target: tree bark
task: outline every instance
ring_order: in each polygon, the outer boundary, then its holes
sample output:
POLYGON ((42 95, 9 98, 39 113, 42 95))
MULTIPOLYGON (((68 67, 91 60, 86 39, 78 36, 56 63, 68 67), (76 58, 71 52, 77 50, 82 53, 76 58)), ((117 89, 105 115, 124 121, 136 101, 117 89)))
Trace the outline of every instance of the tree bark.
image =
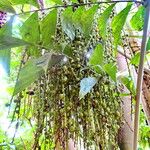
POLYGON ((150 86, 150 76, 149 74, 147 78, 146 74, 144 74, 143 89, 142 103, 144 112, 145 112, 147 119, 148 125, 150 125, 150 88, 147 86, 150 86))
MULTIPOLYGON (((121 128, 119 132, 119 146, 121 150, 131 150, 133 146, 133 127, 132 112, 131 107, 132 109, 131 97, 129 96, 126 96, 122 97, 122 106, 121 106, 123 110, 124 125, 121 128)), ((121 72, 128 70, 127 63, 126 65, 126 60, 124 56, 120 54, 118 54, 117 58, 118 70, 121 72)), ((125 93, 129 93, 129 92, 126 87, 122 87, 124 88, 120 90, 122 91, 120 92, 125 93)))

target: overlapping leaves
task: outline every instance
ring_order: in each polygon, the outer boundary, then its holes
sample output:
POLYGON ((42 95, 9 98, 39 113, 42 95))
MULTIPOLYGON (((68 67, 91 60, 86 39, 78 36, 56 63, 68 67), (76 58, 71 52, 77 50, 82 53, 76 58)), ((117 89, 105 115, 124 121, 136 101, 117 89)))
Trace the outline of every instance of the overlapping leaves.
POLYGON ((17 83, 15 87, 14 94, 15 95, 20 92, 26 88, 38 79, 39 79, 39 77, 43 75, 48 68, 50 68, 61 61, 62 60, 64 56, 62 55, 60 55, 49 53, 46 54, 36 59, 32 59, 27 62, 26 64, 21 70, 19 74, 19 78, 17 83))
POLYGON ((114 82, 116 82, 116 78, 117 68, 115 63, 111 63, 105 64, 104 59, 104 51, 103 53, 104 49, 103 46, 100 44, 99 43, 93 52, 90 58, 89 63, 89 64, 97 73, 104 72, 108 74, 114 82))
POLYGON ((98 6, 94 6, 92 7, 91 8, 87 10, 86 11, 84 7, 82 7, 78 8, 74 13, 72 10, 72 8, 67 8, 64 12, 62 16, 62 23, 64 32, 69 36, 71 40, 73 40, 75 36, 75 29, 79 29, 80 31, 81 32, 82 32, 85 37, 89 37, 92 27, 94 19, 94 16, 98 8, 98 6))
POLYGON ((3 66, 7 73, 9 74, 10 70, 10 62, 11 56, 10 58, 11 54, 11 48, 17 47, 20 46, 27 45, 28 43, 20 39, 13 37, 12 36, 12 25, 14 18, 15 17, 11 17, 11 18, 3 27, 0 31, 0 62, 3 66))

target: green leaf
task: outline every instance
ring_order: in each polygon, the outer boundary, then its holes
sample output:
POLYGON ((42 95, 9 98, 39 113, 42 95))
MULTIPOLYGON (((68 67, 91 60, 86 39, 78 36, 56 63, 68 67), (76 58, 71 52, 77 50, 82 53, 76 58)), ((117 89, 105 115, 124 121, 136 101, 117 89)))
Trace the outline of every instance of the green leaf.
POLYGON ((8 12, 11 13, 15 13, 15 11, 13 7, 12 7, 10 2, 7 0, 0 0, 0 11, 8 12))
POLYGON ((86 10, 85 11, 85 7, 80 7, 73 13, 72 20, 74 25, 76 29, 80 29, 78 30, 82 31, 82 26, 81 19, 83 14, 86 10))
MULTIPOLYGON (((52 0, 54 3, 61 5, 63 4, 62 0, 52 0)), ((50 1, 51 1, 51 0, 50 0, 50 1)))
POLYGON ((72 8, 68 7, 70 8, 65 9, 65 10, 62 15, 61 19, 62 27, 63 30, 71 40, 74 40, 75 36, 75 29, 73 25, 72 17, 73 13, 72 8))
POLYGON ((85 36, 85 37, 89 37, 92 29, 92 27, 94 20, 94 16, 98 8, 98 6, 93 6, 93 7, 89 9, 85 12, 83 13, 80 22, 81 20, 81 23, 82 27, 81 26, 82 31, 85 36))
POLYGON ((19 74, 19 78, 17 83, 15 87, 14 94, 15 95, 17 94, 29 86, 34 82, 41 76, 44 74, 48 67, 49 68, 50 68, 61 61, 64 56, 62 55, 48 53, 46 54, 41 57, 36 59, 32 59, 27 62, 26 64, 21 70, 19 74))
POLYGON ((37 66, 41 66, 45 72, 46 72, 48 68, 50 68, 61 61, 64 57, 64 55, 58 54, 46 53, 46 54, 37 59, 37 66))
POLYGON ((107 24, 110 16, 115 5, 116 4, 113 4, 111 5, 103 12, 98 21, 98 26, 100 33, 100 34, 104 40, 106 38, 106 34, 107 24))
POLYGON ((98 80, 94 77, 90 77, 86 78, 83 78, 80 83, 79 99, 80 98, 81 99, 88 93, 89 93, 94 86, 97 82, 98 80))
POLYGON ((123 76, 122 78, 121 76, 121 81, 133 95, 134 94, 136 93, 135 90, 136 92, 135 87, 133 81, 133 79, 132 78, 128 76, 129 77, 123 76))
POLYGON ((14 19, 14 17, 11 17, 9 21, 0 29, 0 35, 5 35, 10 36, 12 33, 12 26, 14 19))
POLYGON ((132 6, 132 4, 129 5, 128 4, 126 8, 125 8, 118 14, 113 18, 112 25, 112 29, 113 33, 114 41, 115 46, 117 46, 119 42, 121 36, 121 32, 123 28, 125 23, 130 10, 132 6))
POLYGON ((133 17, 132 17, 130 21, 131 27, 135 30, 139 31, 143 30, 144 21, 144 17, 145 9, 142 5, 141 7, 139 7, 138 11, 137 11, 133 17))
POLYGON ((41 30, 43 45, 48 47, 52 47, 53 43, 53 38, 55 34, 57 21, 57 10, 55 9, 53 10, 45 17, 41 23, 41 30))
POLYGON ((19 75, 19 79, 15 87, 14 94, 15 95, 17 94, 26 88, 32 83, 38 79, 44 71, 43 71, 42 67, 38 66, 37 66, 36 62, 37 64, 37 60, 35 59, 33 59, 29 61, 21 70, 19 75))
POLYGON ((117 70, 116 64, 112 63, 108 63, 110 64, 105 64, 104 67, 103 67, 105 72, 109 75, 114 82, 116 82, 116 78, 117 70))
POLYGON ((70 0, 74 3, 78 3, 78 0, 70 0))
MULTIPOLYGON (((3 67, 6 71, 9 76, 10 73, 10 63, 11 59, 10 61, 11 57, 10 58, 11 54, 11 49, 2 49, 4 50, 0 50, 0 63, 1 63, 3 67)), ((0 29, 0 35, 2 35, 2 36, 4 35, 7 36, 5 35, 10 36, 12 33, 12 25, 14 18, 15 17, 11 17, 9 21, 3 26, 4 27, 0 29)))
POLYGON ((96 70, 95 71, 99 73, 101 69, 99 68, 103 66, 104 62, 104 51, 103 53, 104 50, 102 45, 100 44, 98 44, 94 50, 91 56, 89 61, 89 65, 94 66, 92 67, 96 70))
POLYGON ((29 4, 35 6, 35 7, 39 7, 39 3, 38 5, 37 0, 10 0, 10 1, 13 5, 17 5, 22 4, 20 5, 29 4))
POLYGON ((22 39, 28 42, 36 44, 40 41, 39 25, 38 18, 38 13, 36 12, 32 14, 24 23, 20 29, 21 35, 22 35, 22 39))
POLYGON ((20 29, 20 32, 22 36, 22 39, 33 44, 34 45, 29 45, 27 49, 28 49, 28 51, 29 55, 38 56, 39 56, 39 52, 40 53, 37 47, 38 44, 40 40, 40 31, 38 17, 38 13, 36 12, 32 14, 23 24, 20 29))
POLYGON ((146 51, 147 49, 147 51, 150 50, 150 36, 147 43, 146 51))
POLYGON ((131 59, 130 63, 133 65, 138 66, 140 61, 140 53, 139 52, 135 54, 131 59))
POLYGON ((10 48, 17 47, 25 45, 26 45, 30 44, 20 39, 16 38, 15 38, 11 36, 0 35, 0 40, 1 38, 0 43, 0 50, 9 49, 10 48))
POLYGON ((63 54, 64 54, 70 57, 73 57, 73 51, 72 47, 68 44, 66 42, 66 44, 63 50, 63 54))
MULTIPOLYGON (((70 18, 70 23, 72 26, 73 27, 74 24, 74 26, 75 28, 80 30, 80 32, 82 32, 85 37, 89 37, 91 32, 92 27, 94 20, 94 16, 98 8, 98 6, 93 6, 93 7, 87 10, 86 11, 84 7, 82 7, 78 8, 73 14, 72 11, 71 13, 72 9, 70 9, 70 13, 71 11, 70 16, 69 14, 70 18), (73 21, 73 25, 72 24, 73 21)), ((74 29, 72 27, 73 31, 72 29, 73 33, 74 33, 74 29)))

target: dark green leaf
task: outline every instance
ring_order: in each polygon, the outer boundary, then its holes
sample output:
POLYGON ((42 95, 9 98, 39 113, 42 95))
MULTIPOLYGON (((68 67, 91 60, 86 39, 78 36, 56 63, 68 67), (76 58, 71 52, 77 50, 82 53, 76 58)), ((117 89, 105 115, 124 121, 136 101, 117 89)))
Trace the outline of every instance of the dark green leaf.
POLYGON ((0 11, 8 12, 11 13, 15 13, 15 11, 13 7, 12 7, 10 2, 7 0, 0 0, 0 11))
POLYGON ((112 24, 112 28, 113 32, 114 42, 115 46, 117 46, 119 42, 121 36, 121 32, 123 28, 125 23, 130 10, 132 6, 132 4, 129 5, 128 4, 126 8, 125 8, 118 14, 113 18, 112 24))
POLYGON ((17 47, 25 45, 29 44, 28 43, 20 39, 9 36, 4 36, 6 35, 1 36, 0 34, 0 50, 9 49, 10 48, 17 47))
POLYGON ((74 40, 75 36, 75 29, 73 25, 72 17, 73 13, 72 8, 71 9, 70 7, 66 9, 63 13, 61 18, 62 28, 63 30, 68 36, 71 40, 74 40))
POLYGON ((18 81, 15 87, 14 94, 15 95, 17 94, 29 86, 34 82, 42 75, 44 74, 48 67, 49 68, 50 68, 54 65, 60 62, 64 56, 62 55, 60 55, 48 53, 43 56, 37 59, 33 59, 28 61, 24 67, 22 68, 20 72, 18 81))
POLYGON ((148 40, 146 49, 147 51, 150 50, 150 37, 148 40))
POLYGON ((103 67, 105 72, 111 77, 114 82, 116 82, 116 78, 117 70, 116 64, 112 63, 108 63, 110 64, 105 64, 104 67, 103 67))
POLYGON ((106 35, 107 24, 110 16, 115 5, 116 4, 113 4, 111 5, 103 12, 98 21, 98 26, 100 33, 100 35, 103 36, 101 37, 105 39, 106 35))
POLYGON ((142 6, 140 7, 139 8, 135 15, 131 18, 130 23, 131 23, 131 27, 135 30, 140 31, 143 29, 144 22, 144 18, 145 8, 142 6))
POLYGON ((101 69, 100 69, 103 65, 104 63, 104 59, 103 61, 104 57, 104 51, 103 53, 104 50, 102 45, 100 44, 98 44, 92 54, 89 61, 89 65, 91 65, 95 70, 95 71, 99 73, 101 69))
POLYGON ((55 34, 56 29, 57 17, 57 10, 56 9, 52 11, 43 19, 43 21, 41 23, 41 30, 43 45, 48 47, 52 47, 53 43, 53 39, 55 34))
POLYGON ((79 98, 81 99, 88 93, 89 93, 94 86, 97 82, 98 80, 94 77, 90 77, 86 78, 83 78, 80 83, 80 87, 79 98))

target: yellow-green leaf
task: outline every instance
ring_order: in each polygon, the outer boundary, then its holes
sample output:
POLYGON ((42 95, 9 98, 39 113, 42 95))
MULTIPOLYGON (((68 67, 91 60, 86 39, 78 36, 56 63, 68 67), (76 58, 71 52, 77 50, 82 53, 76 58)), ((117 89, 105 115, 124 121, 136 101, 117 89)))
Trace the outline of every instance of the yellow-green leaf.
POLYGON ((142 5, 141 7, 139 7, 138 11, 137 11, 133 17, 132 17, 130 21, 131 27, 135 30, 139 31, 143 30, 144 23, 144 19, 145 9, 142 5))
POLYGON ((116 64, 112 63, 108 63, 110 64, 105 64, 103 68, 104 68, 104 70, 111 78, 115 83, 116 81, 117 68, 116 64))
POLYGON ((8 0, 0 0, 0 11, 8 12, 11 13, 15 13, 15 11, 11 4, 8 0))
POLYGON ((102 45, 100 44, 98 44, 94 50, 91 56, 89 61, 89 65, 93 67, 95 71, 99 73, 100 71, 101 73, 101 67, 103 66, 104 62, 104 51, 103 53, 104 50, 102 45))

